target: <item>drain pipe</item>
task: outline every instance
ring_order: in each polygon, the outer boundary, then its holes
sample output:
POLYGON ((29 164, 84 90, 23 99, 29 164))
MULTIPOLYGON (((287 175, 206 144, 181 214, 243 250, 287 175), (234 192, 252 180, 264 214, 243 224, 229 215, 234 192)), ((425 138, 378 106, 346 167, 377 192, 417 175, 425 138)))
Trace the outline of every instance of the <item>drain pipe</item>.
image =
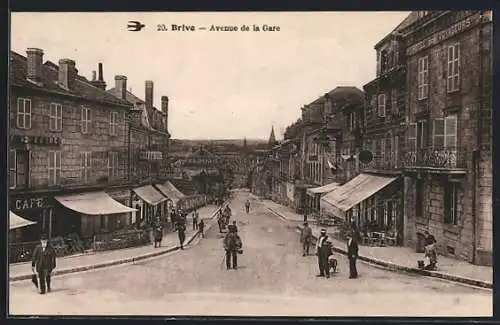
POLYGON ((479 49, 479 75, 478 86, 479 90, 478 95, 478 106, 476 115, 477 121, 476 143, 476 147, 473 153, 472 159, 473 177, 472 213, 473 239, 472 246, 473 250, 472 255, 472 264, 476 264, 477 260, 477 221, 478 223, 477 212, 478 179, 480 155, 482 121, 481 114, 483 107, 483 93, 484 89, 483 82, 483 16, 484 12, 482 10, 480 14, 479 37, 478 45, 479 49))

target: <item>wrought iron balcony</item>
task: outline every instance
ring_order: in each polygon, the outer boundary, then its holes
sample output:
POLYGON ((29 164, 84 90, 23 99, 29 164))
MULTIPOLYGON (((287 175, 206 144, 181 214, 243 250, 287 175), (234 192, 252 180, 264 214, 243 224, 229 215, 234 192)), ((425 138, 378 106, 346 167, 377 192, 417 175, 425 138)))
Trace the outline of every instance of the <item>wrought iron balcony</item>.
POLYGON ((359 167, 360 169, 365 171, 370 170, 399 170, 402 166, 400 156, 392 154, 388 156, 374 156, 370 163, 362 163, 360 160, 359 167))
POLYGON ((443 148, 435 147, 427 147, 425 148, 420 148, 414 151, 406 151, 402 158, 402 164, 405 169, 419 168, 430 169, 466 169, 468 156, 467 152, 464 148, 456 147, 447 147, 443 148))

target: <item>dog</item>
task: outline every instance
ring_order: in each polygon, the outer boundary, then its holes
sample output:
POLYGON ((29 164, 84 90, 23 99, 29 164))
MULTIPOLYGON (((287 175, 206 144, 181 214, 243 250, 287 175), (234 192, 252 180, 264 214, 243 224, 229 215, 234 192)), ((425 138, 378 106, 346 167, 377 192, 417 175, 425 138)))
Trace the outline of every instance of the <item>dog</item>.
POLYGON ((330 255, 328 258, 328 263, 330 270, 331 273, 337 273, 337 267, 338 263, 337 259, 332 256, 334 255, 330 255))

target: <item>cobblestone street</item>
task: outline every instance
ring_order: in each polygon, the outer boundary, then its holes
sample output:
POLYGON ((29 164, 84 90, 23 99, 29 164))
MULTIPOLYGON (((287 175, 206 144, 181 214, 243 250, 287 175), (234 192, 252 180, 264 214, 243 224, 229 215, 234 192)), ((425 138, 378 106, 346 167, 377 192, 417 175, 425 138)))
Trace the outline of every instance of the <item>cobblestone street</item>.
POLYGON ((45 296, 39 295, 29 281, 10 283, 10 313, 16 315, 38 314, 45 315, 93 315, 270 315, 373 316, 377 315, 406 316, 483 316, 492 314, 492 292, 419 276, 410 276, 372 267, 363 263, 358 263, 360 278, 356 280, 348 279, 348 266, 345 257, 338 255, 340 272, 330 279, 316 278, 317 264, 315 256, 301 257, 297 231, 254 200, 249 214, 243 213, 243 203, 248 194, 242 191, 231 204, 244 244, 244 254, 239 256, 239 269, 227 271, 223 265, 221 237, 216 226, 195 246, 158 258, 95 271, 55 277, 53 281, 54 292, 45 296))

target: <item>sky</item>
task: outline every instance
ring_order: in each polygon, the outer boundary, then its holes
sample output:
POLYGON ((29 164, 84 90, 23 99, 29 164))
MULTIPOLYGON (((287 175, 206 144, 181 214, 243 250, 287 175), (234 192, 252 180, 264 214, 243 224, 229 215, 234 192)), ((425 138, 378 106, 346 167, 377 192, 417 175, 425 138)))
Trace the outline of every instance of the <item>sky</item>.
POLYGON ((25 56, 28 46, 44 49, 44 59, 57 63, 62 58, 74 59, 80 74, 90 79, 99 62, 103 63, 104 77, 109 89, 115 86, 114 75, 124 75, 128 77, 127 87, 140 98, 144 98, 144 80, 154 80, 154 106, 161 107, 161 95, 169 96, 169 130, 173 138, 186 139, 268 139, 272 125, 279 140, 285 127, 301 116, 300 108, 338 86, 355 86, 360 88, 375 77, 376 59, 374 45, 397 26, 409 13, 405 12, 307 12, 182 13, 11 13, 11 49, 25 56), (127 31, 127 23, 133 19, 147 25, 139 32, 127 31), (172 31, 171 24, 195 26, 196 31, 172 31), (210 31, 211 26, 236 26, 238 31, 210 31), (262 31, 264 25, 279 27, 279 31, 262 31), (165 25, 169 31, 156 31, 159 24, 165 25), (243 25, 249 26, 250 31, 241 31, 243 25), (260 31, 253 31, 253 25, 260 27, 260 31))

